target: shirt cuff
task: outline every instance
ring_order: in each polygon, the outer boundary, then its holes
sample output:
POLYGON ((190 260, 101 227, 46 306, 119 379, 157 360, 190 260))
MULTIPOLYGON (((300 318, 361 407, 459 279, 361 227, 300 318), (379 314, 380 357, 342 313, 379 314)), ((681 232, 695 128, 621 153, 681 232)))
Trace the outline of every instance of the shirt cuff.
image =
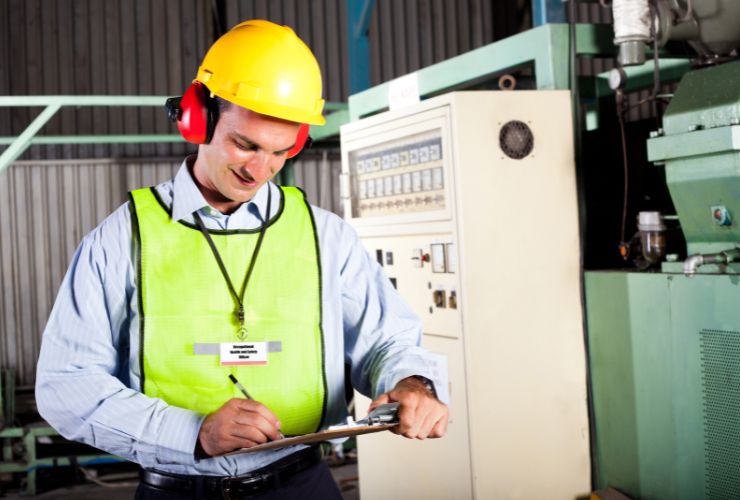
POLYGON ((205 417, 195 412, 170 405, 167 409, 161 425, 167 431, 158 433, 156 444, 156 463, 161 464, 182 464, 193 465, 196 460, 194 455, 195 445, 197 441, 201 425, 205 417))

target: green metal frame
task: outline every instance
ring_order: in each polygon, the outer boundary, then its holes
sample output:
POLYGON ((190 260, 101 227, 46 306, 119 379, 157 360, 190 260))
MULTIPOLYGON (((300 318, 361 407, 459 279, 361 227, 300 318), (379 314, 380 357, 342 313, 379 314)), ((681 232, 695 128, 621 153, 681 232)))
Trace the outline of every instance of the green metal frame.
MULTIPOLYGON (((18 137, 0 137, 0 145, 10 145, 0 156, 0 174, 21 155, 31 144, 106 144, 179 142, 183 140, 179 134, 138 134, 63 136, 37 136, 38 133, 49 120, 64 106, 80 107, 85 106, 133 106, 137 107, 148 106, 162 107, 168 96, 87 96, 61 95, 57 96, 0 96, 0 107, 44 107, 40 114, 36 116, 18 137)), ((317 141, 338 135, 340 125, 346 121, 347 103, 326 102, 325 109, 332 112, 327 117, 327 125, 320 127, 311 126, 311 136, 317 141)))
POLYGON ((25 473, 27 477, 25 493, 34 496, 37 492, 37 469, 44 468, 77 465, 84 466, 105 463, 112 463, 125 462, 123 458, 102 453, 76 456, 74 462, 68 456, 40 458, 37 457, 36 448, 38 438, 60 435, 52 428, 46 425, 24 428, 13 427, 0 430, 0 439, 2 443, 2 463, 0 463, 0 473, 25 473), (13 443, 22 440, 25 452, 24 460, 14 460, 13 443))
MULTIPOLYGON (((533 64, 537 88, 542 90, 569 89, 569 42, 570 36, 568 24, 545 24, 416 71, 418 77, 420 97, 429 97, 443 92, 466 87, 496 75, 527 64, 533 64)), ((576 53, 581 56, 615 56, 612 25, 577 24, 575 29, 576 53)), ((608 72, 592 77, 580 77, 578 84, 582 102, 586 109, 586 129, 592 130, 598 127, 598 98, 609 96, 614 93, 608 84, 608 72)), ((388 94, 390 83, 387 82, 349 97, 349 117, 351 121, 388 109, 388 94)), ((653 72, 654 62, 651 60, 640 66, 625 68, 628 78, 625 91, 631 91, 651 86, 653 82, 653 72)), ((661 82, 679 80, 690 68, 689 59, 673 58, 669 56, 661 56, 659 64, 661 82)))
MULTIPOLYGON (((425 97, 463 86, 529 63, 534 63, 535 78, 538 89, 569 89, 569 26, 565 24, 546 24, 498 41, 417 71, 420 96, 425 97)), ((614 51, 612 26, 607 25, 577 24, 576 29, 576 52, 581 55, 612 55, 614 51)), ((387 82, 349 97, 350 118, 352 121, 388 108, 389 83, 387 82)))

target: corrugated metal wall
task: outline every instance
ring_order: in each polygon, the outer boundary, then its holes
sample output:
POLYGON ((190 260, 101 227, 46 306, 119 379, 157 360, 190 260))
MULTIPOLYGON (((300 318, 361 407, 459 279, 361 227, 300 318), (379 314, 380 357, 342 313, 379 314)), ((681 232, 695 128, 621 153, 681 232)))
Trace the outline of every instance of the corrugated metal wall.
POLYGON ((324 84, 324 98, 329 101, 346 102, 348 95, 348 79, 346 33, 346 15, 345 0, 225 0, 225 17, 227 29, 243 20, 257 18, 291 26, 299 37, 311 47, 321 67, 324 84))
POLYGON ((371 51, 371 80, 374 85, 447 59, 514 34, 531 26, 531 0, 509 0, 504 2, 487 0, 377 0, 370 25, 369 36, 371 51))
POLYGON ((82 237, 125 201, 127 191, 136 187, 153 184, 171 176, 179 165, 180 160, 158 161, 124 163, 103 160, 70 162, 18 162, 0 176, 0 226, 4 228, 0 243, 0 276, 3 286, 3 295, 0 304, 0 367, 16 369, 19 385, 33 384, 40 339, 59 286, 74 252, 82 237))
MULTIPOLYGON (((174 95, 182 92, 194 75, 200 60, 211 40, 208 5, 204 0, 0 0, 0 95, 97 95, 174 95)), ((167 122, 163 108, 130 108, 83 107, 78 109, 64 108, 49 122, 42 132, 49 135, 94 134, 177 133, 176 128, 167 122)), ((34 146, 22 157, 27 159, 62 158, 166 156, 184 154, 186 144, 148 144, 144 145, 84 145, 34 146)), ((40 108, 0 108, 0 136, 16 135, 23 130, 40 108)))
MULTIPOLYGON (((376 85, 385 81, 487 44, 527 28, 531 23, 530 0, 510 0, 505 2, 489 0, 376 0, 369 27, 371 84, 376 85)), ((296 32, 314 51, 324 74, 326 99, 332 101, 346 101, 348 96, 347 29, 346 0, 225 0, 226 25, 230 27, 242 19, 261 18, 292 26, 296 32)))
POLYGON ((340 187, 341 157, 338 149, 323 149, 325 150, 309 151, 301 154, 301 161, 294 164, 295 184, 305 191, 309 201, 313 204, 331 211, 341 216, 344 215, 340 197, 340 187))
MULTIPOLYGON (((60 284, 75 250, 83 237, 126 200, 126 192, 137 187, 153 185, 172 177, 181 163, 181 158, 164 159, 123 161, 117 160, 60 161, 19 161, 0 176, 0 227, 4 228, 0 242, 0 280, 3 290, 0 306, 0 367, 16 369, 19 385, 33 384, 41 336, 60 284)), ((331 210, 340 210, 338 176, 341 166, 338 151, 308 151, 296 166, 296 183, 306 191, 310 201, 331 210)))

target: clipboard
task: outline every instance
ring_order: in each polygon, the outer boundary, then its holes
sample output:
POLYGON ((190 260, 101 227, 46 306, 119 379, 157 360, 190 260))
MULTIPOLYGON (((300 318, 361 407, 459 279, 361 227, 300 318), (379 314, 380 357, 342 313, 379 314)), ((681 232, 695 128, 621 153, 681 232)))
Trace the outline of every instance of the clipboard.
POLYGON ((307 444, 340 438, 385 431, 398 425, 398 403, 388 403, 377 407, 364 419, 344 425, 334 426, 322 431, 298 436, 294 436, 268 442, 248 448, 244 448, 225 454, 226 456, 277 449, 300 444, 307 444))

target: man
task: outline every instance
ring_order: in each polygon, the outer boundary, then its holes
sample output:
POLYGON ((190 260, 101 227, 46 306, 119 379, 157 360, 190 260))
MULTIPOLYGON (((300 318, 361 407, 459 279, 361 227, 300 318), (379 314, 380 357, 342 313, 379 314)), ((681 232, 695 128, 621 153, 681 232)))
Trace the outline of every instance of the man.
POLYGON ((212 498, 262 495, 272 498, 341 498, 315 447, 288 447, 273 451, 223 456, 232 451, 324 428, 345 419, 344 364, 349 363, 353 387, 375 398, 373 405, 399 401, 400 423, 395 432, 409 438, 441 437, 447 427, 447 408, 433 393, 447 381, 433 378, 433 361, 419 346, 420 323, 363 248, 354 231, 337 216, 309 205, 297 188, 281 188, 268 182, 303 145, 309 124, 323 124, 320 71, 312 53, 289 28, 262 21, 248 21, 233 28, 209 49, 195 81, 179 102, 170 102, 170 110, 187 140, 200 144, 197 155, 186 159, 173 181, 132 192, 131 199, 83 239, 65 278, 45 332, 37 372, 36 392, 39 411, 61 434, 142 464, 143 472, 137 498, 212 498), (243 382, 242 391, 229 380, 243 382))

